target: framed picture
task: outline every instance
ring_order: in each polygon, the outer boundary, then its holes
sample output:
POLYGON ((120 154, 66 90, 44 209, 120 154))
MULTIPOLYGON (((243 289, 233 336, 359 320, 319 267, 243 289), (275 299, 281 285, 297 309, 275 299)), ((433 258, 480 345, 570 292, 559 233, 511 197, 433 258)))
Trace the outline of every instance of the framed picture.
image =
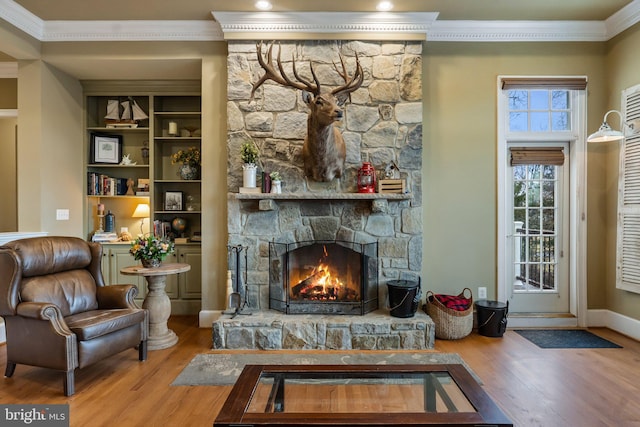
POLYGON ((122 161, 123 154, 122 149, 122 135, 109 135, 91 134, 90 159, 90 163, 95 163, 118 164, 122 161))
POLYGON ((183 192, 179 191, 166 191, 164 198, 164 210, 169 211, 179 211, 183 210, 183 192))

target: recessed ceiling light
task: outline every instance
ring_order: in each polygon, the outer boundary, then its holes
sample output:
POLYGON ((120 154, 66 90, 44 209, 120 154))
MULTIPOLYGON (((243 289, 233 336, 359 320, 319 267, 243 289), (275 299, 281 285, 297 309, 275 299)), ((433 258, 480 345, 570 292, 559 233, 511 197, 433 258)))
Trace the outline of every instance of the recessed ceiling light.
POLYGON ((388 11, 392 9, 393 7, 393 3, 390 1, 381 1, 377 4, 376 9, 379 11, 388 11))
POLYGON ((255 6, 257 9, 265 11, 267 10, 271 10, 272 9, 272 5, 269 1, 265 0, 258 0, 260 1, 256 1, 255 6))

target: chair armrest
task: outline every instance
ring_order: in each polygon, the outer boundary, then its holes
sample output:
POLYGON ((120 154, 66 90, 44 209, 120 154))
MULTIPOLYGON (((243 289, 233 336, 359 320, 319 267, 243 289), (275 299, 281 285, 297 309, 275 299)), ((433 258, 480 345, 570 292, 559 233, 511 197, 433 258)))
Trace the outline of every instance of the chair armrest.
POLYGON ((74 335, 69 328, 65 321, 59 308, 55 305, 50 303, 32 302, 21 302, 16 309, 16 315, 27 318, 49 322, 56 332, 60 335, 74 335))
POLYGON ((124 285, 113 285, 98 287, 97 290, 97 295, 98 307, 101 309, 120 309, 129 308, 134 309, 139 308, 134 301, 135 296, 137 296, 138 290, 135 285, 128 284, 124 285))
POLYGON ((58 318, 64 321, 61 313, 58 307, 52 303, 32 302, 23 302, 17 305, 16 315, 24 317, 39 320, 50 320, 54 318, 58 318))

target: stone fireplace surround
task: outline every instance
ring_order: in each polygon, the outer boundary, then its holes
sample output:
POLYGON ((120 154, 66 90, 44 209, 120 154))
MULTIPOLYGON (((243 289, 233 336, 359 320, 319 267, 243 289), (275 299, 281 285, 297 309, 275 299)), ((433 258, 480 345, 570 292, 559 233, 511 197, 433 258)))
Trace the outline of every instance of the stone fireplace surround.
POLYGON ((263 72, 257 62, 255 42, 230 41, 228 51, 228 244, 247 246, 247 299, 251 315, 222 316, 213 323, 213 348, 253 349, 420 349, 433 347, 434 329, 432 320, 420 309, 414 318, 402 319, 390 317, 387 305, 387 281, 401 279, 417 281, 421 270, 422 250, 421 181, 422 135, 421 42, 326 41, 292 41, 280 43, 285 69, 291 69, 292 54, 300 74, 308 73, 308 62, 312 60, 321 82, 328 85, 340 84, 332 65, 341 51, 350 72, 354 67, 356 51, 365 74, 364 85, 354 93, 345 107, 345 118, 340 125, 347 147, 346 172, 339 181, 328 184, 306 181, 302 171, 301 147, 306 131, 307 108, 298 92, 267 82, 258 90, 254 101, 249 102, 250 86, 263 72), (339 240, 366 243, 377 241, 379 254, 379 310, 364 316, 314 315, 285 315, 269 310, 268 242, 292 243, 310 240, 339 240), (240 145, 247 140, 253 140, 259 149, 261 166, 267 172, 278 170, 283 177, 283 194, 238 194, 241 183, 240 145), (379 172, 392 160, 399 167, 410 191, 405 194, 356 194, 355 177, 363 161, 370 161, 379 172))

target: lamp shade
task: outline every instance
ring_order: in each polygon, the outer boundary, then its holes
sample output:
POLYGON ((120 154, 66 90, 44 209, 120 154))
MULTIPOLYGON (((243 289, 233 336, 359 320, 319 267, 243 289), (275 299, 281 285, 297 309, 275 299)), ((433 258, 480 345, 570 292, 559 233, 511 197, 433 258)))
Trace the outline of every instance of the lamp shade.
POLYGON ((146 218, 150 216, 150 208, 149 204, 145 203, 142 203, 138 204, 133 213, 132 217, 135 218, 146 218))
POLYGON ((602 125, 600 127, 596 132, 590 135, 587 139, 588 142, 600 142, 619 141, 624 139, 626 137, 622 131, 618 131, 611 128, 607 121, 607 116, 611 113, 617 113, 620 117, 621 122, 621 126, 624 126, 624 123, 622 115, 619 111, 615 110, 610 110, 605 114, 602 125))

